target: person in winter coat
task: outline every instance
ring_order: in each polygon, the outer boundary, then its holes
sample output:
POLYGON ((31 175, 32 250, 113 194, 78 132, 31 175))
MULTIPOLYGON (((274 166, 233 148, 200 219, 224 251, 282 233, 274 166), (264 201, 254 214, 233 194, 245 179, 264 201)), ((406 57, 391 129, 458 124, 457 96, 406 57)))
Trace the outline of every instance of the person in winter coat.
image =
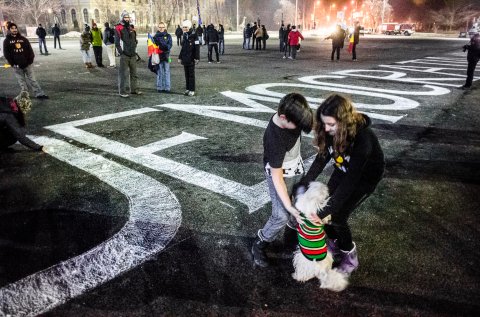
POLYGON ((40 53, 43 55, 44 54, 42 50, 42 44, 45 51, 45 55, 48 55, 48 51, 46 45, 46 31, 43 27, 42 24, 39 24, 36 30, 36 35, 38 36, 40 53))
POLYGON ((82 58, 86 68, 94 68, 94 67, 91 62, 91 59, 90 46, 92 42, 92 35, 90 31, 90 27, 87 25, 85 25, 84 32, 81 34, 80 39, 80 49, 82 56, 82 58))
POLYGON ((49 98, 44 92, 36 80, 35 77, 32 64, 35 56, 32 48, 28 39, 22 36, 18 30, 17 25, 12 22, 8 22, 7 25, 8 33, 3 43, 3 50, 4 56, 12 68, 22 91, 28 92, 30 86, 32 88, 36 98, 41 99, 47 99, 49 98))
POLYGON ((104 67, 103 63, 102 62, 102 55, 103 51, 102 47, 103 41, 103 37, 101 29, 98 28, 96 23, 94 23, 93 22, 91 31, 92 37, 92 45, 95 57, 96 63, 98 67, 104 67))
POLYGON ((181 40, 183 32, 182 33, 182 29, 179 24, 178 26, 177 24, 177 27, 175 31, 175 33, 177 40, 177 46, 180 46, 181 44, 181 40))
POLYGON ((200 45, 204 45, 203 39, 204 29, 199 23, 199 25, 196 29, 195 31, 199 41, 200 45))
MULTIPOLYGON (((246 26, 244 29, 244 40, 243 49, 251 50, 250 49, 250 42, 253 34, 252 33, 252 29, 249 23, 248 22, 246 26)), ((253 49, 253 44, 252 47, 253 49)))
POLYGON ((219 53, 222 55, 224 55, 225 46, 224 41, 224 35, 225 31, 223 25, 221 24, 219 24, 218 37, 219 35, 219 44, 218 42, 219 48, 219 53))
POLYGON ((137 56, 136 51, 137 44, 136 33, 130 24, 130 17, 128 12, 124 11, 122 13, 122 19, 115 29, 115 45, 120 57, 120 62, 118 74, 118 81, 119 95, 123 98, 129 97, 129 94, 140 95, 143 93, 138 88, 137 84, 138 78, 136 66, 136 60, 137 56), (128 87, 128 82, 130 82, 130 87, 128 87))
MULTIPOLYGON (((324 229, 328 237, 328 248, 334 258, 334 266, 339 273, 350 274, 359 266, 356 244, 352 241, 352 236, 348 222, 349 217, 362 202, 371 195, 382 178, 385 170, 385 162, 383 152, 377 137, 371 128, 371 121, 369 117, 356 111, 351 100, 337 94, 333 94, 326 99, 316 111, 315 146, 319 151, 308 172, 300 181, 300 185, 305 187, 319 176, 327 164, 332 163, 334 170, 328 182, 330 198, 326 207, 318 211, 310 220, 315 223, 320 224, 324 218, 331 214, 331 222, 325 224, 324 229)), ((301 187, 299 191, 305 191, 301 187)))
POLYGON ((56 49, 56 44, 58 39, 58 43, 59 49, 63 49, 61 47, 60 40, 60 36, 61 32, 59 26, 58 28, 58 24, 55 23, 54 27, 52 29, 52 33, 54 37, 54 49, 56 49))
POLYGON ((265 25, 263 25, 261 26, 263 35, 262 37, 263 49, 264 50, 266 50, 266 44, 267 38, 270 36, 267 33, 267 31, 265 27, 265 25))
POLYGON ((254 49, 254 47, 256 44, 256 33, 258 28, 257 23, 258 22, 254 22, 253 26, 251 27, 252 35, 252 45, 251 49, 254 49))
POLYGON ((338 61, 340 58, 340 49, 343 47, 344 43, 345 35, 346 37, 345 32, 341 27, 340 25, 337 25, 336 28, 335 32, 334 32, 329 36, 324 39, 328 40, 326 39, 331 39, 332 41, 332 46, 331 61, 334 61, 334 56, 336 51, 336 60, 338 61))
POLYGON ((263 30, 260 25, 259 27, 257 27, 254 35, 255 41, 255 50, 262 50, 262 46, 263 30))
POLYGON ((31 107, 31 102, 27 91, 23 91, 14 99, 6 97, 0 97, 0 150, 4 150, 18 141, 22 144, 36 151, 43 151, 45 150, 43 146, 36 143, 26 136, 26 122, 25 117, 26 113, 31 107))
POLYGON ((283 50, 284 54, 283 59, 286 59, 287 57, 287 51, 290 58, 290 51, 289 38, 288 36, 291 31, 291 26, 292 25, 288 24, 284 32, 283 38, 284 46, 283 50))
POLYGON ((115 31, 112 27, 111 29, 108 22, 105 22, 104 26, 105 28, 103 34, 103 42, 105 45, 105 49, 106 49, 110 64, 109 67, 111 68, 115 68, 116 66, 115 53, 115 31))
POLYGON ((468 50, 467 57, 468 65, 467 70, 467 74, 466 83, 461 87, 464 89, 469 89, 472 85, 474 73, 476 66, 480 59, 480 34, 476 33, 471 39, 470 43, 464 46, 463 49, 464 52, 468 50))
POLYGON ((291 55, 287 58, 295 60, 296 58, 297 49, 297 45, 299 45, 299 39, 305 40, 302 34, 296 29, 296 26, 292 26, 292 30, 291 30, 288 35, 289 51, 289 55, 291 55))
POLYGON ((191 21, 185 20, 182 24, 183 35, 182 36, 182 47, 180 53, 178 57, 178 62, 182 64, 184 68, 186 83, 186 90, 184 94, 190 96, 195 96, 195 64, 199 62, 200 54, 200 45, 199 40, 197 34, 193 32, 192 25, 191 21))
POLYGON ((164 22, 160 22, 158 25, 158 30, 153 38, 155 43, 161 51, 160 58, 160 62, 157 74, 156 88, 158 92, 162 92, 169 93, 171 89, 170 72, 170 51, 173 44, 171 35, 167 31, 166 26, 164 22))
POLYGON ((280 52, 283 52, 284 46, 284 34, 286 29, 285 28, 284 24, 282 23, 280 28, 279 31, 279 48, 280 52))
POLYGON ((359 21, 356 21, 355 24, 353 35, 352 57, 353 62, 354 61, 357 61, 356 48, 357 45, 359 44, 360 32, 363 28, 362 26, 361 28, 359 21))
POLYGON ((207 26, 205 34, 205 41, 208 46, 208 63, 212 63, 213 61, 212 55, 212 51, 214 48, 216 55, 216 62, 220 64, 219 57, 218 46, 219 38, 218 31, 215 29, 213 24, 211 24, 207 26))

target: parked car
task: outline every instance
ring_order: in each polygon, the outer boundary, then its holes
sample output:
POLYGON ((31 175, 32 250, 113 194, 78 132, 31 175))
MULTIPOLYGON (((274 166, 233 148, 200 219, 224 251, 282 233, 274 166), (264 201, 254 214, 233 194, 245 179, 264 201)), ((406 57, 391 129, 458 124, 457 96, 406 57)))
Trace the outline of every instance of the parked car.
POLYGON ((365 29, 361 29, 360 32, 362 34, 372 34, 374 33, 373 28, 363 28, 365 29))
POLYGON ((399 31, 400 29, 400 34, 402 34, 406 36, 410 36, 415 33, 415 24, 411 24, 405 23, 404 24, 400 24, 400 26, 399 31))

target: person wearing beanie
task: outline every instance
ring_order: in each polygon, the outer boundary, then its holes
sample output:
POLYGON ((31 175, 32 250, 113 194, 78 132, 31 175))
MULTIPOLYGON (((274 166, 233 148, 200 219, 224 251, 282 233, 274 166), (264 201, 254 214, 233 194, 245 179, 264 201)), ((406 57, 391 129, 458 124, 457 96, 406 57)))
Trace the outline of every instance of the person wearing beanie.
POLYGON ((136 67, 136 45, 137 47, 136 32, 130 27, 130 17, 128 12, 124 11, 121 16, 122 18, 120 22, 115 29, 115 45, 117 50, 120 55, 120 62, 118 76, 119 95, 124 98, 129 97, 129 93, 138 95, 142 94, 137 85, 138 77, 136 67), (130 82, 130 88, 127 87, 129 80, 130 82), (122 41, 124 45, 120 45, 122 41))
POLYGON ((44 54, 42 50, 42 44, 45 51, 45 55, 48 55, 48 51, 46 45, 46 31, 43 27, 42 24, 39 24, 36 30, 36 35, 38 36, 40 53, 43 55, 44 54))
POLYGON ((10 65, 11 65, 22 91, 28 92, 30 86, 33 90, 36 98, 41 99, 49 99, 45 94, 35 78, 32 65, 34 60, 35 55, 28 39, 22 36, 18 30, 17 25, 11 21, 7 25, 8 33, 3 44, 3 49, 4 55, 10 65))
POLYGON ((96 23, 94 23, 93 22, 91 31, 92 39, 92 45, 95 57, 96 63, 98 67, 104 67, 103 63, 102 62, 102 50, 103 36, 101 30, 98 28, 96 23))
POLYGON ((185 20, 182 24, 183 37, 182 42, 182 47, 178 58, 178 62, 182 64, 184 68, 186 83, 186 90, 184 94, 190 96, 195 96, 195 64, 199 62, 200 54, 200 43, 197 34, 193 30, 191 21, 185 20))
POLYGON ((92 42, 92 35, 90 31, 90 27, 87 25, 85 25, 84 32, 81 34, 80 39, 80 49, 82 56, 82 58, 86 68, 94 68, 94 67, 91 62, 90 46, 92 42))

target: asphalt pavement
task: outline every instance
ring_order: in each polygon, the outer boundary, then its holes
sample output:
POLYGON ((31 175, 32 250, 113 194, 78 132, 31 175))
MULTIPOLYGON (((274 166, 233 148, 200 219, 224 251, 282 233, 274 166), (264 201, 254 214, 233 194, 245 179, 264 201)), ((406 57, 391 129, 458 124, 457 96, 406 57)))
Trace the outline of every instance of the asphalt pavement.
MULTIPOLYGON (((119 97, 116 85, 117 69, 104 68, 86 69, 83 65, 77 40, 64 40, 61 51, 49 47, 50 56, 37 54, 34 65, 36 76, 50 100, 35 100, 28 121, 28 135, 47 147, 47 153, 37 153, 17 144, 0 155, 0 316, 477 316, 480 311, 479 272, 480 86, 477 80, 469 91, 460 89, 465 80, 466 56, 461 50, 465 40, 411 37, 390 38, 370 36, 362 37, 356 63, 344 49, 339 62, 330 62, 331 43, 315 36, 303 41, 297 60, 283 59, 275 39, 269 40, 265 51, 243 50, 239 39, 230 38, 219 64, 206 62, 207 50, 202 46, 201 60, 196 68, 197 96, 184 96, 183 68, 175 62, 179 47, 174 45, 171 64, 172 94, 156 92, 155 75, 146 68, 146 42, 140 41, 138 69, 141 96, 119 97), (351 217, 351 227, 359 250, 360 268, 351 276, 349 288, 339 294, 320 289, 316 280, 301 284, 293 280, 291 260, 283 256, 281 236, 268 250, 273 265, 265 270, 253 266, 249 251, 256 233, 268 218, 271 209, 262 172, 262 134, 282 95, 293 90, 306 95, 313 109, 333 91, 350 96, 360 110, 369 114, 386 155, 387 171, 374 194, 351 217)), ((0 93, 14 97, 19 90, 11 68, 0 68, 0 93)), ((315 153, 308 135, 302 140, 302 155, 308 163, 315 153)), ((319 180, 327 180, 329 169, 319 180)))

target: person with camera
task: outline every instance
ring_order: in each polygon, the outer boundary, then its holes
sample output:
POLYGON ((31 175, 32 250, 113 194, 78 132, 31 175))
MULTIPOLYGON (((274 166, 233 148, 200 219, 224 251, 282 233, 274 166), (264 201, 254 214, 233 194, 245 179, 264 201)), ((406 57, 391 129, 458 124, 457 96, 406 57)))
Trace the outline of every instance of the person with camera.
POLYGON ((466 83, 460 88, 465 89, 471 88, 471 87, 476 66, 480 59, 480 34, 478 33, 471 38, 471 42, 463 47, 463 52, 468 50, 467 57, 468 65, 467 70, 467 74, 466 83))

